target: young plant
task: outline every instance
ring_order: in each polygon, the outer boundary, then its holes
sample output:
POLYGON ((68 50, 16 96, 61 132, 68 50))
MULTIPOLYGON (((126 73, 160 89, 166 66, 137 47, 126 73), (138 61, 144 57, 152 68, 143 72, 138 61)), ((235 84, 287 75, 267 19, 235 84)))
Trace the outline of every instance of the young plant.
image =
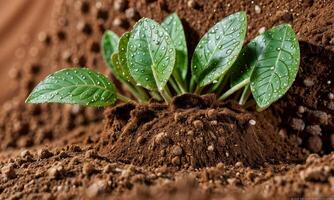
MULTIPOLYGON (((169 16, 160 24, 150 19, 144 18, 138 21, 132 31, 124 33, 120 38, 114 33, 106 30, 102 38, 102 55, 106 64, 118 80, 127 87, 133 96, 141 103, 146 103, 152 98, 159 101, 170 103, 173 96, 189 92, 197 94, 212 92, 217 94, 220 100, 225 100, 233 95, 238 98, 241 105, 248 104, 255 102, 259 111, 264 109, 284 95, 291 86, 296 77, 300 60, 299 43, 291 26, 287 24, 282 24, 271 29, 258 36, 243 47, 247 28, 247 17, 245 12, 238 12, 227 17, 220 21, 205 34, 197 46, 192 57, 190 67, 188 67, 188 53, 185 35, 181 21, 176 13, 169 16), (254 100, 249 99, 252 95, 254 100)), ((86 106, 105 106, 112 105, 118 99, 127 102, 136 103, 131 99, 120 94, 112 83, 103 75, 85 68, 67 68, 54 73, 38 84, 26 100, 27 103, 63 103, 78 104, 86 106)))

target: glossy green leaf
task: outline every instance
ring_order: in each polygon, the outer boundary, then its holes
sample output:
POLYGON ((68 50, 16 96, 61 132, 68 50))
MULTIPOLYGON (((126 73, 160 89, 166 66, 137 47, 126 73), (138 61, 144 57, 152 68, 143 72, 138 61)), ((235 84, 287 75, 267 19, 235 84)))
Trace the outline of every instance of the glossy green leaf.
POLYGON ((214 26, 206 33, 197 46, 193 55, 191 68, 193 77, 200 87, 202 87, 211 83, 220 78, 234 63, 236 59, 242 48, 243 42, 246 34, 247 26, 247 18, 245 12, 239 12, 229 16, 225 18, 214 26))
POLYGON ((104 76, 96 72, 90 70, 86 68, 68 68, 56 72, 46 77, 43 81, 38 84, 29 96, 26 101, 28 103, 58 103, 77 104, 87 106, 107 106, 112 104, 116 101, 117 97, 115 88, 113 84, 104 76))
POLYGON ((259 35, 254 39, 246 46, 243 48, 238 57, 238 58, 234 64, 231 68, 231 87, 232 87, 244 81, 244 80, 248 80, 250 81, 251 74, 256 64, 259 57, 262 53, 266 46, 266 42, 263 35, 259 35))
POLYGON ((128 44, 127 55, 128 61, 128 65, 131 75, 135 80, 138 84, 150 90, 157 90, 162 91, 172 73, 174 67, 175 61, 175 49, 170 37, 166 31, 156 22, 150 19, 143 18, 136 24, 131 34, 128 44))
POLYGON ((175 12, 167 17, 166 18, 162 23, 161 25, 163 26, 170 36, 173 42, 174 46, 176 50, 176 59, 175 64, 174 71, 180 75, 183 80, 187 79, 186 78, 188 69, 187 70, 188 62, 188 54, 186 40, 184 31, 181 20, 179 18, 175 12))
POLYGON ((114 71, 114 66, 113 66, 111 58, 113 53, 117 51, 118 48, 119 38, 117 34, 111 31, 105 31, 103 35, 101 43, 102 51, 102 56, 104 60, 107 65, 115 75, 116 77, 117 75, 114 71))
POLYGON ((114 53, 113 53, 111 57, 111 61, 113 66, 113 72, 117 79, 121 81, 127 81, 131 80, 131 77, 124 72, 124 68, 121 63, 120 61, 119 54, 120 53, 116 52, 114 53))
POLYGON ((124 76, 125 80, 127 80, 127 82, 134 82, 134 81, 130 73, 127 61, 128 61, 127 56, 127 48, 129 39, 131 35, 131 33, 129 32, 125 32, 121 37, 119 43, 118 48, 119 56, 118 54, 120 64, 122 68, 122 72, 124 76))
POLYGON ((263 52, 259 57, 256 66, 255 66, 251 76, 251 89, 253 96, 257 103, 258 107, 265 108, 284 95, 291 86, 295 79, 297 74, 300 61, 300 52, 298 40, 291 26, 287 24, 283 24, 263 33, 266 43, 266 47, 263 52))

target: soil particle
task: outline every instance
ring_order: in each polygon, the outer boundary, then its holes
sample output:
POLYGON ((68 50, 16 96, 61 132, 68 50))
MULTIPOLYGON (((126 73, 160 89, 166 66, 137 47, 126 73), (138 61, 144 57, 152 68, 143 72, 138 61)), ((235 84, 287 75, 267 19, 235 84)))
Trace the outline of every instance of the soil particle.
POLYGON ((316 136, 312 136, 308 138, 308 147, 311 151, 315 153, 319 153, 322 149, 322 145, 323 145, 321 138, 319 136, 315 135, 316 136))
POLYGON ((59 179, 63 176, 65 171, 62 165, 59 165, 52 167, 49 169, 48 170, 48 176, 53 179, 59 179))
POLYGON ((321 135, 321 127, 318 125, 308 125, 310 126, 306 126, 305 131, 306 132, 312 135, 321 135))
POLYGON ((198 129, 202 129, 204 127, 203 122, 199 120, 197 120, 193 121, 193 123, 194 127, 198 129))
POLYGON ((93 198, 98 196, 99 194, 104 193, 105 193, 105 191, 107 187, 107 183, 103 180, 100 180, 96 181, 87 188, 86 193, 89 198, 93 198))
POLYGON ((331 168, 328 166, 317 166, 319 167, 309 168, 306 170, 301 172, 300 174, 301 178, 305 180, 305 181, 318 182, 323 182, 328 181, 328 179, 330 176, 330 174, 333 170, 333 168, 331 168))
POLYGON ((311 123, 316 124, 327 125, 329 121, 329 116, 326 112, 315 110, 317 111, 308 111, 308 119, 310 122, 311 123))
POLYGON ((52 157, 54 154, 47 149, 45 148, 44 148, 40 150, 39 149, 38 156, 40 159, 44 159, 52 157))
POLYGON ((127 4, 128 4, 127 0, 115 0, 113 6, 116 11, 123 11, 127 8, 127 4))
POLYGON ((83 168, 82 166, 82 170, 83 174, 89 176, 96 172, 96 169, 93 163, 89 162, 88 163, 84 163, 83 168))
POLYGON ((3 167, 2 167, 1 171, 3 175, 4 175, 6 179, 12 179, 16 178, 17 175, 15 170, 14 165, 13 163, 9 163, 9 164, 3 167))
POLYGON ((174 145, 172 148, 172 153, 174 156, 178 156, 182 155, 183 150, 182 149, 179 145, 174 145))
POLYGON ((291 122, 290 123, 290 127, 295 130, 299 131, 303 131, 305 127, 305 122, 301 119, 296 118, 292 118, 291 122))
POLYGON ((135 20, 135 21, 139 19, 140 17, 139 13, 138 12, 135 8, 128 8, 125 12, 126 17, 130 20, 135 20))
POLYGON ((113 26, 118 27, 126 28, 128 25, 127 21, 123 18, 117 17, 119 18, 115 18, 112 23, 113 26))

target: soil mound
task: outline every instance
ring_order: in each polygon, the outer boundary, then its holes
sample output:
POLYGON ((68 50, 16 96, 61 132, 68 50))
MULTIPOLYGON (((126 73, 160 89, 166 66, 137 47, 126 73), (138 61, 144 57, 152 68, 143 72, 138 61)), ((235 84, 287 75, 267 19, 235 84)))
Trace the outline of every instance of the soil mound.
POLYGON ((277 133, 273 125, 261 115, 244 110, 232 102, 222 104, 216 100, 215 96, 211 95, 201 97, 187 94, 175 98, 171 106, 154 103, 147 105, 136 105, 124 104, 107 110, 105 113, 105 129, 103 134, 104 140, 108 143, 103 150, 105 154, 109 152, 112 160, 138 165, 161 166, 160 165, 197 168, 204 167, 213 166, 221 162, 225 164, 234 164, 240 162, 247 166, 255 167, 265 162, 296 161, 302 158, 302 155, 297 147, 287 141, 284 141, 277 133))

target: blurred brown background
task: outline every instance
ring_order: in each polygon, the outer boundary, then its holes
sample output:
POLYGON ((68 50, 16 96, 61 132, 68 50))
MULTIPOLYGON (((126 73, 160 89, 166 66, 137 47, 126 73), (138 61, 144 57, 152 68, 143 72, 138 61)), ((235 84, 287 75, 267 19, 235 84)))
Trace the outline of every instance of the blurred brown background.
POLYGON ((41 31, 48 28, 52 15, 52 11, 56 0, 0 0, 0 103, 1 103, 15 95, 16 86, 10 76, 14 76, 17 70, 16 69, 24 66, 26 56, 34 56, 38 50, 33 44, 42 35, 41 31))

